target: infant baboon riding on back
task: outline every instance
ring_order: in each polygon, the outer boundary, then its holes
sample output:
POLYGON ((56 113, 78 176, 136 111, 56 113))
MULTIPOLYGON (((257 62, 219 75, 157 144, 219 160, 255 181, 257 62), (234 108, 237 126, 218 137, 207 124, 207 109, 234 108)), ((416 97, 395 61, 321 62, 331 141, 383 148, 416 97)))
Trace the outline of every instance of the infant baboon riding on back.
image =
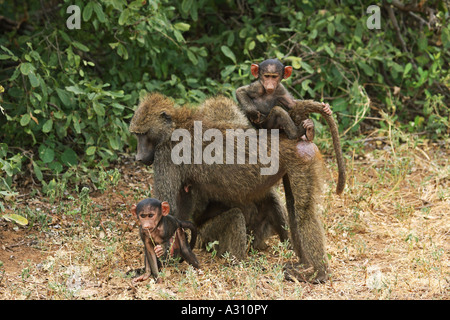
MULTIPOLYGON (((309 113, 314 112, 322 114, 325 118, 330 127, 339 170, 339 180, 337 190, 338 194, 342 193, 345 182, 345 169, 339 139, 337 128, 331 116, 332 112, 328 104, 322 103, 322 108, 319 108, 310 101, 295 100, 280 81, 289 78, 292 73, 292 66, 284 66, 278 59, 268 59, 258 64, 251 64, 251 73, 257 80, 250 84, 236 89, 236 97, 239 102, 241 108, 251 122, 256 128, 273 129, 280 129, 285 133, 288 138, 293 140, 302 139, 306 141, 312 141, 315 134, 313 121, 307 117, 309 113)), ((315 145, 309 144, 299 143, 297 147, 299 154, 306 159, 310 158, 314 153, 318 151, 315 145)))

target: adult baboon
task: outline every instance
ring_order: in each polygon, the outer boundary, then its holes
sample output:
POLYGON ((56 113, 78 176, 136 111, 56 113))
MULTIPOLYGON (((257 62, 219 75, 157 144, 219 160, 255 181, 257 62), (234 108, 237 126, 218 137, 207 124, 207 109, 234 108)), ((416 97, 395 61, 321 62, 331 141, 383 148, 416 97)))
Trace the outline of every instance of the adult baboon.
POLYGON ((219 255, 227 251, 239 259, 244 258, 246 250, 246 233, 252 236, 252 244, 253 248, 260 250, 267 248, 265 240, 272 235, 277 234, 280 238, 280 242, 289 239, 288 233, 285 227, 288 225, 287 220, 287 213, 275 188, 272 188, 261 200, 253 202, 250 201, 244 205, 233 204, 220 201, 213 201, 203 197, 198 187, 189 183, 181 189, 178 195, 176 203, 178 210, 183 216, 188 215, 189 219, 193 220, 199 231, 199 243, 203 246, 209 242, 219 240, 219 245, 217 251, 219 255), (217 225, 220 225, 226 228, 233 225, 233 233, 220 231, 217 225), (220 239, 216 237, 220 235, 220 239))
MULTIPOLYGON (((255 163, 247 162, 243 164, 214 162, 210 163, 196 162, 196 148, 203 150, 209 145, 205 141, 205 133, 217 132, 223 136, 227 136, 227 127, 206 119, 201 111, 183 107, 176 108, 171 100, 163 95, 154 93, 146 96, 140 103, 130 124, 130 131, 138 136, 138 151, 136 159, 148 165, 153 164, 155 197, 171 203, 173 209, 172 213, 179 219, 186 220, 191 213, 182 212, 176 205, 180 190, 189 184, 197 190, 201 202, 209 205, 215 203, 228 204, 231 208, 242 207, 249 203, 258 203, 268 198, 273 186, 282 178, 284 183, 290 232, 293 246, 303 268, 296 271, 306 271, 301 277, 305 277, 309 280, 320 281, 326 280, 328 265, 325 253, 325 240, 323 228, 317 213, 317 199, 320 194, 322 163, 320 153, 316 153, 313 158, 306 160, 298 155, 295 142, 285 139, 279 140, 279 148, 275 148, 279 131, 269 133, 261 131, 255 133, 260 142, 259 149, 277 161, 277 170, 271 174, 262 174, 266 168, 271 170, 273 163, 263 164, 261 158, 255 163), (177 134, 183 133, 195 137, 188 140, 189 146, 194 150, 193 154, 182 155, 192 162, 173 161, 172 152, 179 143, 172 141, 172 134, 177 130, 177 134), (266 133, 267 145, 261 144, 266 133), (203 137, 202 141, 198 141, 197 133, 203 137), (279 158, 275 158, 279 151, 279 158)), ((231 154, 236 156, 238 152, 243 151, 247 160, 254 156, 249 140, 242 137, 246 132, 236 130, 235 134, 236 138, 245 141, 244 150, 233 149, 231 154)), ((227 147, 224 140, 214 140, 215 145, 221 144, 224 151, 227 147)), ((200 217, 193 216, 194 222, 209 211, 197 212, 200 217)), ((233 236, 233 225, 228 228, 230 236, 233 236)), ((216 157, 218 149, 214 149, 216 157)))
MULTIPOLYGON (((203 199, 198 193, 198 189, 190 187, 182 189, 179 195, 184 198, 180 202, 180 210, 184 212, 191 212, 193 216, 198 217, 202 220, 196 222, 198 226, 204 226, 204 228, 200 227, 200 239, 205 238, 205 229, 211 225, 215 225, 211 228, 217 228, 216 224, 221 224, 226 225, 231 223, 238 226, 240 219, 232 219, 223 213, 233 209, 238 209, 244 216, 246 224, 246 232, 252 236, 252 246, 257 249, 265 249, 267 246, 264 241, 273 234, 277 234, 282 242, 289 239, 287 230, 285 228, 287 225, 287 215, 285 207, 282 203, 274 186, 262 200, 255 203, 248 202, 243 206, 232 208, 229 203, 217 202, 211 203, 205 203, 207 199, 203 199), (188 208, 187 205, 192 205, 192 200, 197 203, 192 207, 188 208), (212 222, 207 220, 217 216, 212 222), (204 225, 207 221, 208 225, 204 225)), ((198 108, 198 112, 202 113, 203 118, 213 123, 216 127, 239 129, 237 128, 246 129, 253 128, 247 118, 239 108, 234 101, 223 96, 219 96, 206 99, 198 108)), ((235 243, 237 238, 242 240, 242 237, 236 235, 232 242, 228 239, 222 242, 218 250, 219 254, 223 252, 228 251, 237 257, 242 257, 243 249, 244 245, 234 246, 227 246, 225 243, 235 243)), ((232 217, 236 217, 237 213, 233 211, 232 217)), ((213 234, 219 234, 218 230, 213 234)), ((207 240, 203 239, 203 243, 207 240)))

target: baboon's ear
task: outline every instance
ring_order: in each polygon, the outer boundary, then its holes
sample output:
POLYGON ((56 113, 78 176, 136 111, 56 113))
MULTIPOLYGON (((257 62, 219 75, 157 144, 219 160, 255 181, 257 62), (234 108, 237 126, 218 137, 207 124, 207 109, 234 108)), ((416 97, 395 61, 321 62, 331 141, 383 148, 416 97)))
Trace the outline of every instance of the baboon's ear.
POLYGON ((283 78, 286 79, 290 77, 292 73, 293 69, 292 66, 286 66, 284 69, 284 73, 283 78))
POLYGON ((171 123, 172 121, 172 117, 164 111, 162 111, 160 115, 162 119, 164 119, 167 123, 171 123))
POLYGON ((167 216, 170 212, 170 206, 168 202, 167 201, 163 201, 161 204, 161 212, 163 216, 167 216))
POLYGON ((259 77, 259 65, 257 64, 252 64, 251 67, 251 72, 254 77, 257 78, 259 77))

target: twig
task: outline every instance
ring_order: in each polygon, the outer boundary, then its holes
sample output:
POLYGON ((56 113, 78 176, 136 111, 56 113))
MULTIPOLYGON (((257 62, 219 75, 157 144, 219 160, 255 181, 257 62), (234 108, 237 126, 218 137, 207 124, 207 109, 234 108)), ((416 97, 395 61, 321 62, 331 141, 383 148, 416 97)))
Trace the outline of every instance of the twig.
POLYGON ((398 23, 391 5, 384 3, 384 6, 388 12, 389 16, 397 35, 397 37, 401 44, 404 52, 408 53, 409 52, 406 46, 406 44, 401 34, 401 32, 398 23))
POLYGON ((23 245, 27 243, 23 240, 19 242, 14 244, 4 246, 4 249, 5 251, 8 250, 12 252, 13 252, 12 248, 21 246, 22 245, 23 245))
POLYGON ((61 110, 60 107, 53 103, 49 102, 46 103, 51 106, 52 106, 58 110, 61 110))
POLYGON ((430 23, 426 21, 426 20, 414 13, 410 11, 409 13, 408 11, 408 14, 417 19, 423 24, 427 25, 430 30, 431 28, 430 23))
POLYGON ((312 74, 310 74, 294 81, 292 82, 292 86, 299 84, 308 79, 314 76, 316 74, 314 73, 312 74))
POLYGON ((379 141, 382 141, 387 139, 387 137, 376 137, 372 138, 366 138, 355 141, 353 142, 357 143, 364 142, 379 141))
MULTIPOLYGON (((424 11, 422 8, 415 6, 410 6, 412 5, 407 6, 403 4, 403 3, 398 0, 392 0, 392 5, 393 5, 399 9, 403 11, 425 12, 424 11)), ((428 11, 427 9, 426 11, 428 11)))

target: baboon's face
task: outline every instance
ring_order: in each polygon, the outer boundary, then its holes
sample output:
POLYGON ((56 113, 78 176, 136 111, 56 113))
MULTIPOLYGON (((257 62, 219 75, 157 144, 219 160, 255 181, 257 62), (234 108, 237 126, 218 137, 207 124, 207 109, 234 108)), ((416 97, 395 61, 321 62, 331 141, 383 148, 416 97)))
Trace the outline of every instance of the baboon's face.
POLYGON ((154 93, 148 95, 142 99, 131 120, 129 132, 136 134, 138 142, 137 149, 136 160, 148 165, 153 164, 156 150, 159 144, 170 139, 172 131, 172 120, 171 113, 174 109, 174 103, 168 98, 158 93, 154 93))
POLYGON ((151 138, 149 133, 145 134, 137 134, 137 141, 138 139, 137 148, 137 153, 135 159, 145 164, 145 165, 149 165, 153 164, 154 160, 155 150, 155 144, 153 140, 151 138))

